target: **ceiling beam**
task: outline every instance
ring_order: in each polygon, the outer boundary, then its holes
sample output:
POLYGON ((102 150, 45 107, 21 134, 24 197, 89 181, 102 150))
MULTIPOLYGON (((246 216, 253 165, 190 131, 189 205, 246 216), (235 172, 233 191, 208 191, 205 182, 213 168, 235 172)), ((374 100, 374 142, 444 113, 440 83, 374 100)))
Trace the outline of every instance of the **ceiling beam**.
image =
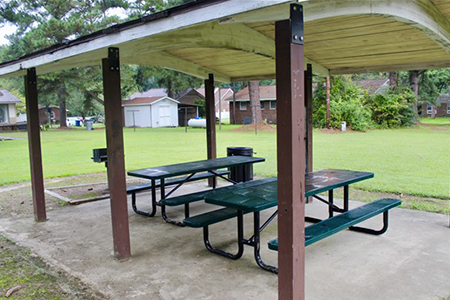
MULTIPOLYGON (((430 0, 344 0, 340 1, 330 0, 317 0, 313 1, 308 1, 303 3, 305 11, 305 23, 309 22, 333 17, 363 15, 371 15, 384 16, 409 25, 416 27, 429 37, 435 41, 450 53, 450 23, 447 17, 442 14, 430 0)), ((239 14, 222 20, 228 23, 237 22, 235 23, 243 22, 247 23, 254 22, 272 22, 289 18, 289 10, 285 8, 288 6, 284 4, 239 14)))
POLYGON ((450 61, 442 61, 438 62, 427 63, 397 64, 387 65, 364 67, 358 67, 342 68, 330 69, 330 75, 336 75, 353 74, 375 72, 390 72, 399 71, 416 70, 420 70, 442 68, 450 68, 450 61))
POLYGON ((98 50, 104 50, 106 58, 106 49, 109 47, 116 47, 120 44, 129 41, 141 39, 150 36, 166 32, 188 27, 248 11, 276 5, 280 3, 286 3, 291 0, 259 0, 251 1, 229 0, 214 3, 196 8, 192 10, 186 9, 185 12, 181 12, 134 26, 116 31, 113 30, 109 33, 90 40, 79 43, 75 41, 69 42, 67 45, 53 51, 49 51, 13 61, 0 67, 0 76, 4 75, 12 74, 22 70, 34 67, 39 68, 39 67, 57 61, 61 61, 76 56, 98 50))
POLYGON ((163 52, 155 52, 145 57, 129 56, 121 56, 122 63, 128 64, 143 65, 148 65, 161 67, 178 71, 197 77, 202 78, 207 78, 209 74, 214 74, 215 80, 224 83, 231 82, 231 78, 226 75, 216 71, 202 66, 166 52, 162 51, 163 52))

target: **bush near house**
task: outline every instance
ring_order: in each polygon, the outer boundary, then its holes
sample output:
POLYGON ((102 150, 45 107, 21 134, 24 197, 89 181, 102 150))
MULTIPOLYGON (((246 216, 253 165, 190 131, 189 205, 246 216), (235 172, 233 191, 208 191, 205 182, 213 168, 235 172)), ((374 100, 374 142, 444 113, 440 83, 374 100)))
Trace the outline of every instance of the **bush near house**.
MULTIPOLYGON (((343 121, 347 122, 347 125, 354 130, 361 131, 365 131, 372 127, 371 113, 368 107, 364 106, 364 102, 361 96, 363 90, 352 82, 350 76, 334 76, 332 79, 332 85, 330 96, 330 114, 331 118, 330 122, 330 126, 334 128, 340 128, 342 120, 343 121)), ((322 128, 326 127, 326 91, 324 85, 319 83, 315 96, 313 107, 313 122, 315 127, 322 128)))
POLYGON ((396 92, 389 92, 387 95, 377 94, 370 98, 367 98, 366 103, 370 108, 372 115, 372 119, 376 126, 382 128, 396 128, 404 126, 411 126, 414 122, 414 114, 413 105, 415 97, 413 93, 410 90, 404 89, 396 92))
MULTIPOLYGON (((414 123, 414 114, 413 105, 415 97, 413 93, 407 89, 400 89, 396 91, 391 91, 385 95, 381 94, 370 95, 357 85, 353 83, 350 76, 333 76, 330 94, 330 126, 333 128, 340 128, 342 121, 345 121, 350 128, 357 131, 365 131, 371 128, 396 128, 410 125, 414 123)), ((326 128, 326 92, 324 83, 320 81, 314 95, 313 108, 313 123, 315 127, 322 128, 326 128)))

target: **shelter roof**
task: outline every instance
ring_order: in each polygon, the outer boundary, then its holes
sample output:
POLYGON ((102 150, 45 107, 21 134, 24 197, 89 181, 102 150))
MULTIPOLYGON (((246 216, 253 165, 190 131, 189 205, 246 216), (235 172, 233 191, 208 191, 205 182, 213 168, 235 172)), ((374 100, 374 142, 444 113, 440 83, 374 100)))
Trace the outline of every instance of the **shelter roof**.
MULTIPOLYGON (((273 79, 275 72, 275 22, 289 17, 289 0, 244 1, 238 0, 197 0, 189 4, 177 7, 112 27, 72 41, 54 46, 9 62, 0 64, 0 77, 24 75, 26 69, 35 67, 40 74, 76 67, 100 65, 110 47, 119 47, 122 63, 158 66, 176 70, 205 79, 212 72, 217 81, 225 82, 258 79, 273 79)), ((301 0, 305 13, 305 50, 306 62, 313 64, 313 72, 317 74, 345 74, 374 71, 388 71, 450 67, 450 0, 385 0, 375 1, 367 0, 355 1, 301 0)))
POLYGON ((1 90, 0 91, 0 104, 9 104, 20 103, 21 101, 15 96, 8 91, 3 89, 1 90))

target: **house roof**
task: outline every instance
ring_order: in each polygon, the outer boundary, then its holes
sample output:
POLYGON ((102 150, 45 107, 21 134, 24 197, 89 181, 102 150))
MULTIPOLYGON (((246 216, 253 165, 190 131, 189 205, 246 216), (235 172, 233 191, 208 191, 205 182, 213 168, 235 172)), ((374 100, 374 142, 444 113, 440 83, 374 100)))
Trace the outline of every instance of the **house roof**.
POLYGON ((204 95, 200 94, 196 89, 190 88, 189 88, 181 94, 181 96, 177 99, 180 103, 180 105, 195 106, 202 106, 199 104, 192 103, 196 96, 197 97, 201 99, 204 99, 204 95))
MULTIPOLYGON (((229 88, 221 88, 220 91, 220 96, 222 100, 224 100, 229 97, 230 97, 230 93, 232 98, 233 90, 229 88)), ((202 87, 195 90, 204 97, 205 97, 205 89, 206 88, 202 87)), ((219 88, 215 88, 214 93, 215 98, 217 104, 219 97, 219 88)))
MULTIPOLYGON (((28 68, 36 68, 38 75, 76 67, 100 65, 102 60, 108 56, 108 47, 120 48, 120 60, 122 64, 152 65, 176 70, 202 78, 207 78, 212 72, 218 82, 271 79, 275 76, 275 22, 289 18, 291 0, 244 1, 240 0, 197 0, 183 6, 170 9, 102 30, 92 34, 27 55, 18 59, 0 64, 0 77, 23 76, 28 68)), ((301 1, 305 14, 305 62, 313 65, 313 73, 322 75, 335 74, 348 74, 377 71, 393 71, 450 67, 450 0, 400 0, 366 1, 343 0, 330 2, 326 0, 301 1)))
POLYGON ((437 103, 442 103, 442 104, 446 103, 450 103, 450 94, 446 93, 448 94, 441 95, 437 100, 437 103))
POLYGON ((385 78, 380 78, 382 79, 372 79, 364 80, 354 81, 355 84, 360 86, 362 89, 367 90, 369 94, 373 94, 379 92, 383 87, 387 87, 389 84, 390 80, 385 78))
POLYGON ((1 91, 0 89, 0 104, 9 104, 20 103, 21 101, 15 96, 6 90, 2 89, 1 91))
POLYGON ((159 98, 168 96, 168 95, 163 88, 160 88, 156 89, 151 89, 147 91, 143 92, 136 92, 129 96, 127 100, 131 100, 137 98, 144 98, 155 97, 159 97, 159 98))
POLYGON ((127 100, 123 100, 122 102, 122 106, 142 105, 152 105, 156 103, 161 101, 166 100, 172 101, 176 103, 178 103, 180 102, 176 100, 166 96, 161 97, 159 96, 155 96, 153 97, 133 98, 134 99, 127 100))
MULTIPOLYGON (((45 109, 48 107, 45 105, 38 104, 38 109, 45 109)), ((48 105, 49 108, 58 109, 59 109, 59 106, 53 105, 48 105)))
MULTIPOLYGON (((261 86, 259 87, 260 93, 260 101, 276 100, 276 86, 274 85, 268 85, 266 86, 261 86)), ((246 87, 240 91, 236 93, 236 101, 250 101, 249 93, 249 89, 250 88, 246 87)), ((231 96, 224 99, 227 101, 231 101, 233 100, 233 96, 231 96)))

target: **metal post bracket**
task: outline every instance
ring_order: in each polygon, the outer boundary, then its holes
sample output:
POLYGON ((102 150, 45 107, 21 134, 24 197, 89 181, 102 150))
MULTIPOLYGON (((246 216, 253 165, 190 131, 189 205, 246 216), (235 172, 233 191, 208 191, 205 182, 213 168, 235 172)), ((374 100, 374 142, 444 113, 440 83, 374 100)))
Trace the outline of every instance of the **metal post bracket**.
POLYGON ((109 64, 111 71, 120 71, 120 69, 119 48, 110 47, 109 49, 108 47, 108 58, 109 64))
POLYGON ((291 42, 294 44, 304 45, 304 23, 303 6, 298 4, 291 4, 290 8, 291 30, 291 42))
POLYGON ((29 84, 36 84, 37 82, 36 68, 29 68, 31 69, 27 69, 27 80, 29 84))

